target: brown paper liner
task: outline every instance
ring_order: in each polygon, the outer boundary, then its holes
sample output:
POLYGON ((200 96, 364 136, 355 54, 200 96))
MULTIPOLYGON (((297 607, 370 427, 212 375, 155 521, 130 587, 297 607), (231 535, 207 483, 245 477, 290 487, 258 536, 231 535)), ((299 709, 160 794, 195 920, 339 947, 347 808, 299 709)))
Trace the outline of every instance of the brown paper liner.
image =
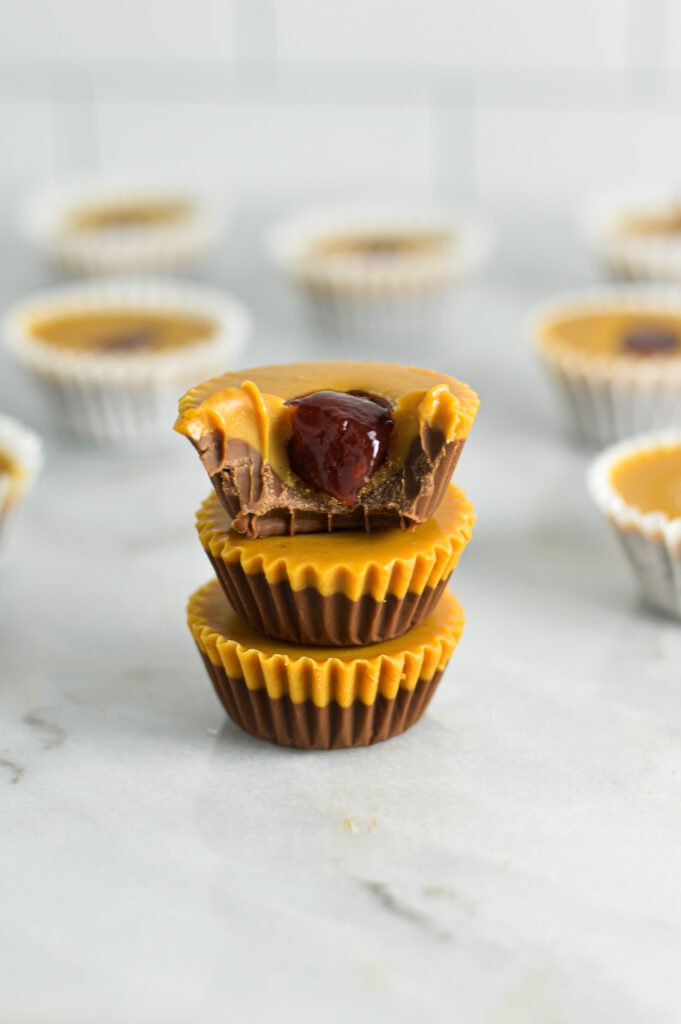
POLYGON ((402 599, 389 592, 384 601, 378 601, 368 594, 363 594, 359 600, 352 600, 342 593, 322 595, 313 586, 294 591, 288 580, 270 584, 263 573, 245 573, 240 564, 217 559, 206 551, 225 593, 235 610, 254 628, 267 635, 298 644, 328 646, 359 646, 381 642, 401 635, 424 620, 434 608, 446 585, 449 574, 434 588, 427 587, 420 593, 409 591, 402 599))
POLYGON ((380 694, 369 706, 357 698, 349 707, 342 707, 334 701, 321 708, 309 699, 296 704, 287 696, 271 699, 264 688, 251 690, 242 679, 228 676, 223 667, 215 665, 201 652, 204 663, 219 698, 230 718, 240 727, 253 736, 281 746, 310 750, 329 750, 367 746, 386 740, 401 734, 419 720, 430 702, 442 675, 442 669, 429 679, 420 679, 413 690, 400 689, 395 698, 387 698, 380 694))

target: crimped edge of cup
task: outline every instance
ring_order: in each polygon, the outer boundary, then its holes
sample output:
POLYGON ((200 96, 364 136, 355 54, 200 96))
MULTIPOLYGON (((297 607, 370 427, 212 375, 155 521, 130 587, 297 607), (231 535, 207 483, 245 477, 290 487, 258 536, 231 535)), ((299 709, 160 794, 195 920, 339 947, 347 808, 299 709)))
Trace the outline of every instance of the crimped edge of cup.
MULTIPOLYGON (((404 647, 391 654, 369 652, 369 648, 357 648, 357 656, 349 660, 329 656, 317 658, 304 654, 294 658, 285 653, 268 654, 254 647, 246 647, 215 630, 205 619, 204 602, 220 585, 214 580, 195 591, 189 600, 187 610, 188 625, 203 656, 214 665, 221 666, 229 677, 243 679, 250 690, 265 689, 272 700, 287 695, 296 705, 310 699, 318 707, 325 707, 333 700, 342 707, 348 707, 357 699, 368 705, 375 702, 379 693, 385 698, 394 698, 400 689, 413 690, 421 679, 430 679, 445 667, 462 634, 465 622, 463 610, 454 596, 446 591, 437 606, 447 612, 445 623, 426 641, 409 645, 410 632, 403 637, 404 647)), ((425 629, 427 621, 417 629, 425 629)))
POLYGON ((661 448, 681 446, 681 430, 671 430, 638 436, 609 447, 594 460, 589 469, 587 478, 590 494, 601 511, 620 529, 634 529, 650 539, 658 540, 663 537, 669 549, 681 557, 681 516, 672 519, 664 512, 643 513, 624 500, 611 482, 611 473, 617 464, 639 453, 653 451, 661 448))
POLYGON ((617 532, 647 600, 657 608, 681 618, 681 516, 672 518, 663 512, 644 513, 624 500, 611 481, 611 474, 617 464, 642 452, 650 452, 661 448, 681 446, 681 430, 670 430, 637 436, 609 447, 593 461, 587 473, 587 487, 596 506, 617 532), (638 538, 636 553, 631 550, 631 541, 638 538))
MULTIPOLYGON (((456 518, 452 530, 422 550, 403 557, 398 551, 389 559, 380 562, 369 557, 359 573, 341 562, 335 562, 322 571, 312 560, 289 560, 285 554, 271 558, 251 551, 253 543, 242 535, 230 534, 221 529, 218 520, 226 515, 216 493, 211 494, 200 506, 196 516, 196 526, 201 544, 215 559, 241 568, 246 576, 263 575, 269 585, 287 581, 293 591, 311 588, 323 596, 342 594, 354 602, 367 595, 380 602, 389 594, 401 599, 410 592, 419 594, 427 587, 434 589, 453 569, 471 538, 475 519, 473 506, 460 488, 450 483, 448 491, 456 501, 456 518)), ((396 539, 396 546, 401 537, 401 532, 396 539)))

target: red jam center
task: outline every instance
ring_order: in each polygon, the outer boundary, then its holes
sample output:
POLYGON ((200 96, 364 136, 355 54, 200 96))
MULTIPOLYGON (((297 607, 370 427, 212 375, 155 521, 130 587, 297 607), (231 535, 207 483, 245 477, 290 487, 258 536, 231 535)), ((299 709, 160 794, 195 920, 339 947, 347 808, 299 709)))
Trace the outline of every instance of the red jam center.
POLYGON ((622 344, 624 352, 637 355, 649 355, 668 354, 679 350, 679 339, 673 331, 665 328, 652 326, 634 329, 624 337, 622 344))
POLYGON ((288 445, 290 467, 302 481, 316 490, 325 492, 346 505, 355 505, 360 490, 385 460, 391 433, 394 423, 391 406, 387 399, 361 391, 341 392, 326 390, 290 399, 292 435, 288 445))
POLYGON ((109 352, 117 352, 132 351, 151 346, 153 342, 155 333, 152 329, 140 328, 140 329, 123 332, 116 334, 107 335, 97 339, 97 346, 104 351, 109 352))

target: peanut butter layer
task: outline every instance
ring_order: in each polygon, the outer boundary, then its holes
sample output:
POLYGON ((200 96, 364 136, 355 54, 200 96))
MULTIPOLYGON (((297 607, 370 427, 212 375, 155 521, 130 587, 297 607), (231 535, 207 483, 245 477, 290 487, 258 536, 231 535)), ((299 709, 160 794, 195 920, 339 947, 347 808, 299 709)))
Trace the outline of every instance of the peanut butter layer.
POLYGON ((76 231, 92 231, 144 227, 160 227, 180 221, 192 212, 192 205, 188 201, 180 199, 129 199, 82 206, 74 210, 69 216, 66 223, 68 229, 76 231))
POLYGON ((681 234, 681 206, 670 206, 669 208, 656 211, 652 210, 645 213, 634 213, 621 217, 615 228, 614 233, 620 236, 673 236, 681 234))
POLYGON ((0 512, 6 511, 12 506, 22 493, 26 478, 24 467, 7 451, 0 449, 0 512))
POLYGON ((311 261, 356 258, 380 261, 405 258, 421 258, 439 254, 453 245, 452 236, 446 232, 431 230, 405 231, 377 229, 369 232, 356 232, 329 236, 311 242, 306 258, 311 261))
POLYGON ((243 679, 250 690, 265 689, 272 700, 287 696, 296 704, 311 699, 317 707, 325 707, 332 701, 346 708, 356 700, 371 705, 379 695, 393 699, 401 689, 413 690, 420 680, 428 680, 444 669, 463 631, 464 621, 462 608, 451 594, 445 592, 435 610, 426 621, 402 637, 366 647, 332 648, 299 646, 268 638, 250 628, 231 608, 217 582, 213 581, 196 592, 190 599, 188 607, 188 623, 200 651, 211 664, 222 668, 230 679, 243 679))
POLYGON ((609 357, 681 359, 681 344, 664 351, 646 353, 627 348, 627 339, 637 335, 655 332, 681 339, 681 316, 670 313, 631 309, 626 311, 586 311, 579 313, 566 314, 546 323, 541 330, 541 341, 546 348, 557 352, 582 354, 586 357, 609 357))
POLYGON ((289 472, 284 447, 290 436, 290 415, 285 403, 290 398, 319 390, 353 391, 358 390, 373 391, 392 401, 395 421, 389 457, 404 460, 414 438, 425 427, 441 432, 446 442, 466 438, 480 404, 476 394, 465 384, 451 377, 428 370, 394 364, 347 362, 296 363, 231 372, 195 387, 180 400, 180 413, 175 428, 196 443, 208 434, 218 433, 225 441, 242 441, 258 452, 282 478, 289 472))
POLYGON ((389 594, 402 600, 408 592, 420 594, 427 586, 433 589, 451 573, 470 538, 475 517, 472 506, 460 489, 451 484, 445 497, 432 517, 411 531, 383 530, 372 532, 339 532, 331 542, 326 534, 316 533, 248 539, 229 529, 230 519, 215 494, 202 504, 197 517, 197 528, 202 545, 216 559, 228 565, 239 565, 248 576, 263 574, 270 587, 286 580, 296 592, 310 587, 323 596, 340 593, 355 602, 365 595, 383 602, 389 594))
POLYGON ((401 524, 425 521, 442 497, 480 403, 476 395, 465 383, 433 371, 391 364, 351 362, 295 363, 230 373, 197 386, 182 398, 176 428, 193 442, 238 532, 261 533, 311 532, 343 528, 371 528, 371 515, 375 517, 374 525, 401 524), (292 431, 290 399, 318 391, 369 392, 387 399, 392 406, 393 424, 385 460, 360 491, 353 507, 305 484, 292 471, 287 453, 292 431))
POLYGON ((681 445, 662 446, 645 451, 639 451, 617 463, 611 471, 611 483, 626 503, 636 508, 643 514, 660 512, 672 519, 681 518, 681 445))
POLYGON ((35 318, 29 325, 30 334, 43 343, 76 352, 123 353, 141 350, 148 351, 164 351, 181 348, 204 341, 215 333, 216 325, 210 318, 180 313, 167 314, 138 310, 89 310, 80 312, 68 312, 35 318))

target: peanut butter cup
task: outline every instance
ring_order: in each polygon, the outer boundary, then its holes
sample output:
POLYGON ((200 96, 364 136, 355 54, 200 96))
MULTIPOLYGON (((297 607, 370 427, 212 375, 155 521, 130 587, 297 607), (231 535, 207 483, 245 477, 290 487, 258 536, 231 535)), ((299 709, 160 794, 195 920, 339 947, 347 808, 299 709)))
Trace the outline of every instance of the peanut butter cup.
POLYGON ((409 527, 427 520, 442 499, 476 414, 479 399, 465 383, 432 371, 391 364, 346 361, 272 366, 222 375, 193 389, 182 398, 176 428, 192 441, 232 521, 232 529, 253 537, 353 529, 370 530, 386 526, 409 527))
POLYGON ((247 538, 230 530, 230 520, 215 493, 202 504, 197 515, 198 535, 227 597, 239 615, 255 629, 288 642, 311 645, 340 646, 371 644, 402 635, 425 619, 435 607, 470 537, 474 520, 473 508, 462 491, 451 484, 443 501, 430 519, 411 531, 342 532, 330 537, 317 533, 287 537, 247 538))
POLYGON ((429 703, 464 627, 463 611, 453 595, 445 593, 428 619, 403 637, 366 647, 327 648, 292 645, 265 637, 248 626, 230 606, 216 581, 198 590, 188 601, 188 623, 216 691, 229 716, 248 733, 280 745, 308 749, 331 749, 365 746, 399 735, 419 719, 429 703))

